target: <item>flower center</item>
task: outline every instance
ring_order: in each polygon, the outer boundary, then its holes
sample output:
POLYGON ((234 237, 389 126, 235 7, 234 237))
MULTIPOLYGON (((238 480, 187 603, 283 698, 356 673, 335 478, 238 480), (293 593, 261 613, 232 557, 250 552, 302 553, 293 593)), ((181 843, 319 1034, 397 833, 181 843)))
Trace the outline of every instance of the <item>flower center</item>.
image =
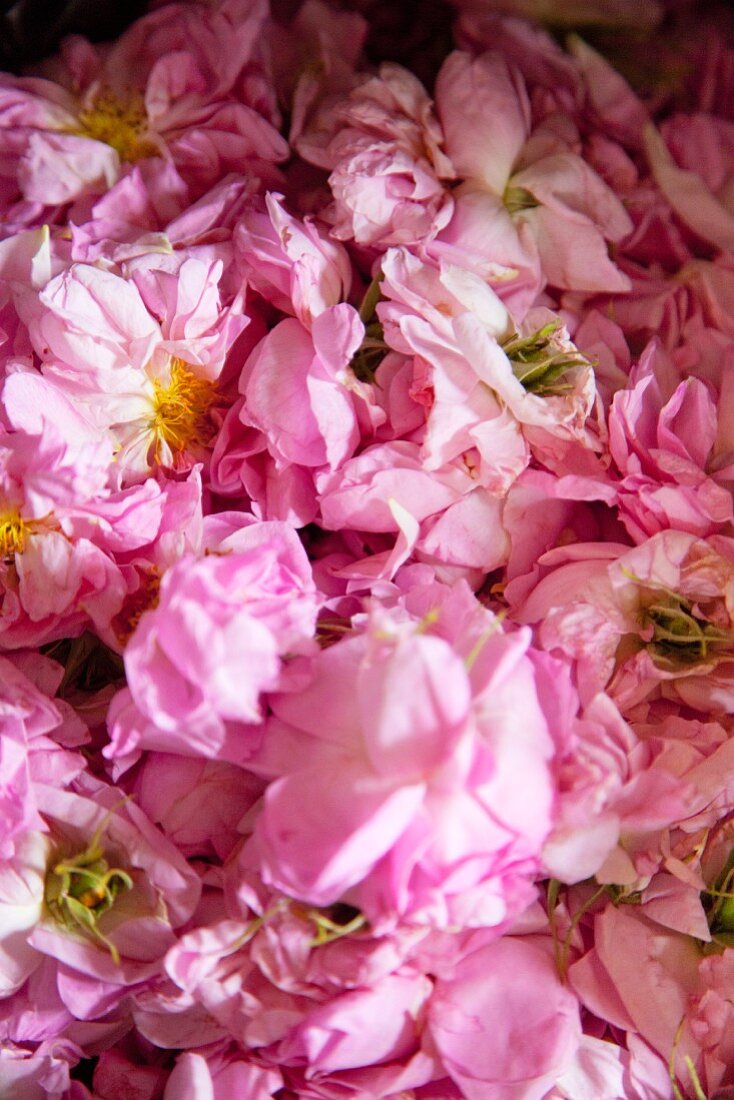
POLYGON ((657 594, 659 598, 645 607, 645 620, 653 631, 648 647, 656 664, 660 667, 669 669, 708 661, 724 652, 731 653, 733 640, 731 631, 720 628, 697 614, 692 603, 679 595, 665 592, 657 594))
POLYGON ((558 322, 553 321, 528 336, 521 336, 514 332, 501 346, 510 361, 513 372, 526 391, 543 396, 562 395, 573 389, 573 372, 576 368, 589 366, 589 362, 575 347, 564 344, 557 334, 559 327, 558 322))
POLYGON ((23 552, 28 531, 27 526, 17 510, 0 511, 0 558, 8 562, 13 560, 14 556, 23 552))
POLYGON ((100 842, 102 828, 99 828, 86 849, 76 855, 62 859, 51 868, 46 876, 45 899, 48 910, 55 922, 70 930, 92 937, 102 942, 109 950, 115 963, 119 963, 119 954, 116 948, 99 929, 97 922, 102 915, 113 907, 119 894, 133 888, 133 881, 127 872, 109 865, 100 842))
POLYGON ((365 326, 365 335, 361 345, 354 354, 349 364, 354 374, 361 382, 374 383, 377 368, 390 350, 384 340, 383 328, 376 314, 376 308, 381 299, 381 283, 384 277, 380 270, 368 287, 359 308, 359 316, 365 326))
POLYGON ((154 413, 150 427, 156 437, 155 456, 159 461, 159 446, 161 442, 165 443, 175 455, 195 445, 206 445, 211 439, 215 430, 209 414, 216 397, 216 385, 210 381, 198 378, 183 360, 175 358, 171 361, 170 380, 167 386, 158 380, 154 380, 154 413))
POLYGON ((139 588, 127 595, 120 611, 112 620, 111 624, 121 645, 125 644, 136 629, 144 612, 158 606, 160 585, 160 573, 155 565, 146 570, 138 569, 139 577, 139 588))
POLYGON ((290 909, 296 917, 312 924, 315 932, 312 942, 313 947, 322 946, 365 929, 367 924, 366 919, 358 909, 344 903, 337 903, 325 909, 321 909, 310 906, 302 906, 296 903, 290 909))
POLYGON ((361 382, 374 383, 377 370, 380 364, 390 350, 384 339, 383 326, 376 320, 365 325, 365 336, 360 346, 354 354, 349 364, 354 374, 361 382))
POLYGON ((503 204, 510 215, 523 210, 537 208, 540 204, 534 195, 525 188, 508 185, 503 193, 503 204))
POLYGON ((123 99, 108 90, 104 90, 94 100, 91 106, 83 108, 78 115, 80 127, 77 133, 82 136, 105 143, 114 148, 122 161, 133 162, 158 153, 157 146, 145 136, 147 132, 147 115, 142 97, 137 93, 132 93, 123 99))

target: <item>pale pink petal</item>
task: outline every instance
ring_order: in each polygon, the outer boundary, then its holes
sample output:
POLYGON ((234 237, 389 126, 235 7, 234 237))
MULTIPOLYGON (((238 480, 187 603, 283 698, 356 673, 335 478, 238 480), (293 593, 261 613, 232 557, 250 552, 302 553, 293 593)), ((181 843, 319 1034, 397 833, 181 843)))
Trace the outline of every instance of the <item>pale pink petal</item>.
POLYGON ((530 108, 523 80, 499 54, 486 53, 477 58, 457 51, 449 55, 439 73, 436 84, 436 102, 444 131, 446 150, 459 176, 481 180, 495 195, 502 196, 518 154, 530 130, 530 108))

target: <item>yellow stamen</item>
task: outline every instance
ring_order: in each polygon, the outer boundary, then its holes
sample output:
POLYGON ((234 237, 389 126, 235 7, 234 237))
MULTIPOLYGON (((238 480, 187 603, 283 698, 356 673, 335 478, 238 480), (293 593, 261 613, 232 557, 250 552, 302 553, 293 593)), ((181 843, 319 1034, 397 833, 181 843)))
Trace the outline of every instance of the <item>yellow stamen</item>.
POLYGON ((365 929, 367 925, 366 919, 360 911, 343 903, 337 903, 326 909, 321 909, 311 906, 306 906, 295 903, 291 907, 291 912, 299 919, 312 923, 315 929, 315 935, 311 942, 312 947, 322 946, 365 929))
POLYGON ((6 561, 12 561, 15 555, 23 552, 28 531, 27 526, 17 510, 0 511, 0 558, 6 561))
POLYGON ((197 377, 183 360, 174 357, 171 362, 169 384, 165 385, 159 380, 154 380, 154 415, 151 421, 151 429, 156 438, 155 457, 159 459, 158 452, 162 440, 174 454, 178 454, 196 445, 206 445, 211 439, 215 431, 209 413, 216 396, 216 385, 210 381, 197 377))
POLYGON ((107 89, 96 97, 91 105, 82 109, 78 114, 79 128, 77 134, 108 144, 115 149, 122 161, 133 162, 159 153, 157 147, 147 136, 147 116, 143 99, 138 93, 132 93, 122 99, 107 89))
POLYGON ((121 645, 125 644, 137 627, 144 612, 157 606, 159 597, 160 581, 160 574, 155 565, 146 570, 139 569, 139 585, 137 589, 127 595, 119 613, 112 619, 111 624, 121 645))

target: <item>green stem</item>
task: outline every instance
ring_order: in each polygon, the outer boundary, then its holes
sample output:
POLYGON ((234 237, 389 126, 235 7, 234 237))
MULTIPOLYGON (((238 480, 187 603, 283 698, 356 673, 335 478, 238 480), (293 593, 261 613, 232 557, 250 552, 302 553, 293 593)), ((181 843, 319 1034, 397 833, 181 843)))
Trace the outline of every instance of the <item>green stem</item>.
POLYGON ((358 311, 360 318, 365 325, 371 320, 375 313, 377 305, 381 297, 381 284, 385 276, 381 269, 370 283, 364 295, 358 311))

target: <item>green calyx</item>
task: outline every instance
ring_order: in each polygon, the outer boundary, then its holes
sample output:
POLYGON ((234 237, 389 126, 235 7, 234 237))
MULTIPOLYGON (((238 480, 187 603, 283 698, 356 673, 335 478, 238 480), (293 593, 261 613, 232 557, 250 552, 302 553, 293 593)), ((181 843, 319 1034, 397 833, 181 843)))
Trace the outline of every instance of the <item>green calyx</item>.
POLYGON ((365 326, 365 337, 350 361, 350 367, 355 376, 362 382, 374 383, 377 369, 389 350, 384 338, 382 325, 377 321, 373 321, 365 326))
POLYGON ((732 947, 734 939, 734 849, 731 850, 723 867, 710 888, 703 893, 702 899, 710 930, 715 942, 726 947, 732 947))
POLYGON ((503 194, 503 203, 509 214, 513 214, 523 210, 532 209, 536 208, 541 205, 534 195, 525 188, 508 185, 503 194))
POLYGON ((114 962, 119 965, 119 952, 98 927, 99 918, 114 906, 119 895, 132 889, 134 881, 126 871, 109 865, 100 842, 104 824, 96 832, 86 849, 74 856, 63 858, 50 869, 46 877, 45 900, 48 910, 55 922, 67 929, 93 938, 106 946, 114 962))
POLYGON ((707 662, 717 655, 732 650, 732 636, 730 631, 719 628, 696 614, 690 601, 674 593, 667 593, 645 608, 645 622, 653 627, 653 635, 648 647, 656 664, 661 668, 671 669, 685 665, 694 665, 707 662))
POLYGON ((556 338, 560 326, 557 321, 552 321, 525 338, 515 333, 502 343, 502 347, 512 366, 513 372, 527 391, 541 396, 562 395, 572 390, 572 381, 568 374, 577 368, 589 365, 588 360, 576 349, 563 346, 556 338))
POLYGON ((359 306, 359 316, 365 326, 365 336, 360 346, 354 354, 350 362, 350 369, 361 382, 374 383, 377 369, 389 350, 384 338, 383 328, 377 317, 376 308, 381 298, 381 285, 384 275, 380 270, 369 285, 359 306))

